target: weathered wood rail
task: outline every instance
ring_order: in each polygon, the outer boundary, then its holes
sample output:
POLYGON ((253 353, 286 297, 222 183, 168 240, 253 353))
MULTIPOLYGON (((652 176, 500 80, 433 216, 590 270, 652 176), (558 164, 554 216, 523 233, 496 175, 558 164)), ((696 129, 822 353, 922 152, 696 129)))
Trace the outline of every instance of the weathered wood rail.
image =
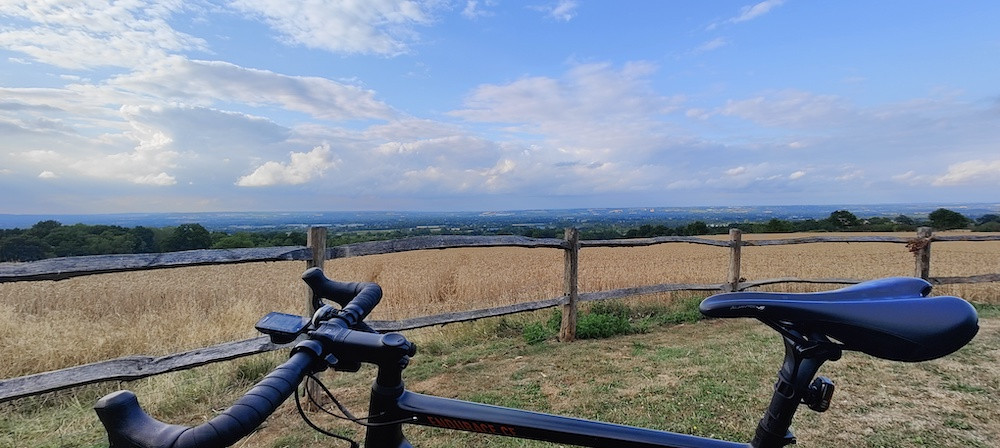
MULTIPOLYGON (((25 263, 0 263, 0 283, 21 281, 60 280, 87 275, 191 266, 277 261, 308 261, 313 259, 312 248, 296 246, 278 247, 234 249, 210 249, 151 254, 100 255, 57 258, 25 263)), ((441 235, 443 236, 415 237, 397 240, 365 242, 333 247, 324 250, 326 259, 332 259, 420 250, 457 248, 486 247, 564 248, 566 243, 560 239, 539 239, 514 236, 481 236, 441 235)))
MULTIPOLYGON (((862 280, 842 278, 810 279, 787 277, 746 281, 740 277, 740 251, 742 247, 818 243, 886 243, 907 244, 915 256, 915 275, 937 284, 1000 282, 1000 273, 960 277, 929 277, 931 243, 937 241, 1000 241, 1000 235, 935 236, 922 227, 915 238, 887 236, 821 236, 768 240, 743 240, 740 231, 733 229, 728 240, 680 236, 615 240, 579 240, 575 229, 567 229, 565 239, 540 239, 512 236, 436 236, 361 243, 325 248, 325 231, 314 235, 310 229, 310 246, 217 250, 201 250, 161 254, 118 255, 71 257, 27 263, 0 263, 0 282, 59 280, 85 275, 187 266, 272 261, 305 261, 311 265, 321 265, 323 260, 421 250, 478 247, 508 247, 561 249, 565 251, 564 296, 499 307, 418 317, 396 321, 373 321, 370 326, 381 331, 399 331, 468 321, 561 306, 564 315, 559 339, 568 341, 574 338, 576 303, 617 299, 633 296, 678 291, 699 291, 714 292, 738 290, 779 283, 854 284, 862 280), (642 247, 666 243, 686 243, 728 248, 730 252, 729 272, 725 281, 715 284, 663 284, 585 293, 577 292, 578 253, 584 247, 642 247)), ((131 356, 22 377, 0 380, 0 402, 106 381, 127 381, 279 349, 290 345, 273 345, 264 337, 225 343, 160 357, 131 356)), ((307 298, 307 312, 311 311, 311 298, 307 298)))

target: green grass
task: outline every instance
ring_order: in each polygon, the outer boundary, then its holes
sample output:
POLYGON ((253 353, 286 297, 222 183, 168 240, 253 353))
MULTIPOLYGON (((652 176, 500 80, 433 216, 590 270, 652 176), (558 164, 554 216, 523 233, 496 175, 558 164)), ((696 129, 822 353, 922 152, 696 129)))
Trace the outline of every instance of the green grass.
POLYGON ((982 304, 974 303, 975 308, 976 308, 980 318, 996 318, 1000 317, 1000 304, 982 304))
MULTIPOLYGON (((629 305, 619 301, 603 301, 586 304, 580 310, 577 321, 576 339, 598 339, 621 335, 646 333, 651 327, 657 326, 696 322, 702 318, 697 307, 701 300, 700 296, 672 301, 666 304, 648 305, 629 305)), ((506 335, 520 333, 527 344, 538 344, 544 341, 555 339, 558 335, 561 321, 561 315, 558 310, 552 310, 546 320, 512 320, 508 318, 501 318, 498 333, 506 335)))

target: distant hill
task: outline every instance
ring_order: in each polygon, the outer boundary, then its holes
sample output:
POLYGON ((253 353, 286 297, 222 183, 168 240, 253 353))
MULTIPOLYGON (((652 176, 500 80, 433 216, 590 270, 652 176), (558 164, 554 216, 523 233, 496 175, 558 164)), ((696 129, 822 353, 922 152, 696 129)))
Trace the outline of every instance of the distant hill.
POLYGON ((460 227, 509 226, 573 226, 584 227, 590 224, 638 225, 655 222, 670 225, 681 225, 696 221, 703 221, 709 224, 724 224, 738 222, 760 222, 775 218, 785 220, 824 219, 837 210, 849 210, 860 218, 906 216, 923 219, 936 208, 945 208, 956 211, 974 219, 985 214, 1000 214, 1000 203, 959 204, 945 203, 926 203, 921 204, 744 206, 609 208, 454 212, 371 211, 359 212, 218 212, 182 213, 79 214, 51 215, 27 214, 0 214, 0 229, 27 228, 40 221, 54 220, 66 225, 74 224, 161 227, 175 226, 186 223, 198 223, 210 230, 229 232, 245 230, 300 230, 310 226, 322 226, 363 230, 410 228, 422 226, 460 227))

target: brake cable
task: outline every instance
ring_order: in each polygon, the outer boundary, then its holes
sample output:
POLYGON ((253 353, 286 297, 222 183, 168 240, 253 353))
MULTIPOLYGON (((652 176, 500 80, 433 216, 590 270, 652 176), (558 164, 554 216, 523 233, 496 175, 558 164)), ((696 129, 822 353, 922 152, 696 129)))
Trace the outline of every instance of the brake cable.
MULTIPOLYGON (((336 418, 348 421, 366 427, 377 427, 393 425, 403 423, 410 423, 417 419, 413 417, 393 421, 373 423, 368 420, 378 417, 385 414, 362 417, 355 417, 334 395, 325 385, 322 381, 313 374, 307 374, 306 377, 317 383, 323 392, 340 411, 344 415, 340 415, 331 411, 317 401, 307 389, 305 394, 311 403, 325 413, 336 418)), ((298 412, 307 425, 324 435, 348 442, 352 448, 359 448, 359 443, 348 437, 336 434, 322 428, 309 419, 303 408, 298 394, 294 394, 295 401, 298 412)))

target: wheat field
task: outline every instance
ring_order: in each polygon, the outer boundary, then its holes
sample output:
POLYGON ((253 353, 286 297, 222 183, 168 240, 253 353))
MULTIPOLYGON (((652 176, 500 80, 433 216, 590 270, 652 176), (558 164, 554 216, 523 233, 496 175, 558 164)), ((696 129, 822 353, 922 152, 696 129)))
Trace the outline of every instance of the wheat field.
MULTIPOLYGON (((134 354, 155 356, 257 335, 252 324, 269 311, 303 313, 307 292, 299 277, 305 266, 303 262, 273 262, 154 270, 89 276, 59 281, 0 283, 0 370, 2 379, 134 354)), ((345 281, 378 281, 386 294, 372 319, 397 319, 451 311, 475 309, 555 297, 562 295, 563 251, 555 249, 471 248, 421 251, 327 261, 324 269, 330 278, 345 281)), ((665 283, 723 283, 727 276, 729 249, 684 243, 672 243, 640 248, 584 248, 580 255, 580 292, 665 283)), ((914 274, 914 258, 901 243, 815 243, 783 246, 743 248, 742 276, 750 280, 782 277, 867 279, 914 274)), ((935 242, 932 247, 931 276, 962 276, 1000 272, 1000 242, 935 242)), ((976 303, 1000 303, 1000 283, 939 287, 934 294, 958 295, 976 303)), ((836 287, 789 284, 770 288, 795 291, 836 287)), ((744 235, 744 239, 790 237, 789 235, 744 235)), ((660 295, 655 300, 670 300, 670 295, 660 295)))

